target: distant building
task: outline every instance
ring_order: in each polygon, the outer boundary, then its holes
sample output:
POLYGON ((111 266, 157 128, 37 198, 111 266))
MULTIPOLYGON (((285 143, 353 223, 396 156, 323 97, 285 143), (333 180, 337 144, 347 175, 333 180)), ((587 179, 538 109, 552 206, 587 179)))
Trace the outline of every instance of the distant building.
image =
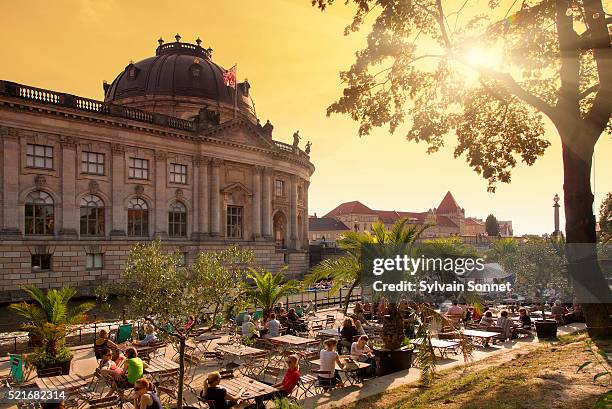
POLYGON ((505 237, 511 237, 513 236, 513 232, 512 221, 498 221, 500 236, 505 237))
POLYGON ((332 217, 317 217, 316 214, 313 216, 309 216, 309 242, 312 244, 325 244, 323 243, 335 244, 337 238, 351 229, 342 222, 332 217))
MULTIPOLYGON (((402 218, 408 218, 410 224, 421 225, 429 224, 432 226, 423 233, 423 237, 442 237, 459 236, 476 239, 486 235, 485 224, 482 219, 465 216, 465 209, 461 208, 449 190, 440 203, 438 207, 430 209, 424 212, 413 212, 390 210, 374 210, 358 201, 342 203, 321 218, 309 218, 309 224, 311 243, 313 239, 313 220, 320 220, 332 218, 342 223, 349 229, 355 231, 371 231, 374 223, 378 221, 384 223, 385 227, 389 228, 398 220, 402 218)), ((512 236, 512 221, 500 221, 500 231, 502 236, 512 236)), ((339 229, 337 235, 342 234, 339 229)))

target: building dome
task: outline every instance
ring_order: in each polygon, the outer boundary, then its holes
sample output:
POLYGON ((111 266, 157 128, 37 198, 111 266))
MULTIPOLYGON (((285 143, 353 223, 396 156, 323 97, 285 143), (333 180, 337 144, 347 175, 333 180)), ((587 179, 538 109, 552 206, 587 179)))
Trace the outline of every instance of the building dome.
MULTIPOLYGON (((225 85, 223 77, 225 69, 212 61, 212 49, 201 48, 201 40, 196 40, 196 44, 180 42, 180 37, 177 33, 175 42, 164 44, 161 38, 154 57, 147 58, 136 63, 130 62, 111 84, 104 83, 105 102, 119 104, 180 117, 187 118, 197 114, 200 108, 205 105, 212 108, 217 107, 220 112, 233 110, 236 90, 225 85)), ((237 84, 237 104, 240 111, 254 118, 254 112, 249 95, 249 85, 247 81, 237 84)))

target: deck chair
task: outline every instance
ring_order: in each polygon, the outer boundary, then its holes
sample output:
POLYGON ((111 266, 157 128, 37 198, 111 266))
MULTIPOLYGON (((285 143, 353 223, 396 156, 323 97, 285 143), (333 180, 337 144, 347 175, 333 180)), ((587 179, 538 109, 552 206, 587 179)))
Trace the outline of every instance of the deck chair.
POLYGON ((263 312, 262 310, 258 310, 256 311, 255 311, 252 317, 252 320, 255 321, 261 319, 263 316, 263 312))
POLYGON ((236 316, 235 320, 235 324, 238 326, 242 325, 242 324, 244 320, 245 314, 246 316, 246 311, 242 311, 236 316))
POLYGON ((10 369, 8 378, 6 380, 9 385, 21 385, 25 384, 28 380, 31 373, 31 367, 26 367, 23 354, 9 354, 10 369))
POLYGON ((132 324, 123 324, 118 327, 116 336, 115 343, 119 344, 128 341, 132 339, 132 324))

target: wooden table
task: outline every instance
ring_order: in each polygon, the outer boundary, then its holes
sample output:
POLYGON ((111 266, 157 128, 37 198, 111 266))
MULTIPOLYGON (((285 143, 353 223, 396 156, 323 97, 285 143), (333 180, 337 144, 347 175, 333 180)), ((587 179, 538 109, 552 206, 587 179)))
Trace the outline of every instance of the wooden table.
MULTIPOLYGON (((371 366, 371 364, 354 360, 353 361, 357 366, 349 370, 345 368, 340 367, 336 361, 335 366, 335 370, 339 371, 344 373, 346 378, 350 385, 360 382, 362 380, 357 376, 357 372, 361 369, 367 368, 371 366)), ((311 364, 316 365, 320 367, 321 362, 320 359, 310 361, 311 364)))
POLYGON ((266 355, 269 353, 264 350, 242 345, 226 344, 228 345, 221 345, 217 346, 216 350, 224 353, 222 366, 225 367, 230 361, 239 365, 248 363, 250 364, 245 366, 250 374, 252 360, 256 357, 266 355))
POLYGON ((317 335, 323 337, 338 338, 341 336, 340 335, 337 330, 338 329, 325 329, 317 331, 317 335))
POLYGON ((77 390, 87 385, 88 381, 84 379, 77 375, 72 374, 68 375, 64 375, 48 377, 38 378, 35 379, 37 387, 40 389, 53 390, 64 390, 68 392, 72 392, 77 390))
POLYGON ((501 333, 495 332, 486 331, 474 330, 464 330, 463 334, 466 336, 473 338, 482 339, 483 341, 483 346, 488 346, 488 343, 489 339, 497 336, 501 333))
POLYGON ((194 341, 196 345, 196 348, 202 352, 209 352, 210 345, 212 344, 212 341, 217 340, 223 338, 219 335, 215 334, 206 333, 198 336, 194 338, 194 341))
POLYGON ((147 368, 144 368, 144 373, 150 374, 154 374, 166 372, 179 369, 179 364, 175 362, 164 357, 156 357, 149 362, 147 368))
POLYGON ((237 398, 245 400, 253 400, 257 398, 272 394, 281 390, 248 377, 243 376, 230 379, 221 379, 220 386, 226 389, 229 394, 237 398))
MULTIPOLYGON (((458 342, 438 339, 431 339, 431 344, 434 349, 440 351, 440 358, 446 358, 448 350, 456 350, 460 344, 458 342)), ((415 339, 410 341, 416 345, 420 345, 423 341, 421 337, 420 339, 415 339)))
POLYGON ((287 348, 298 347, 303 347, 310 344, 317 342, 316 339, 307 338, 291 335, 284 335, 282 336, 275 337, 267 339, 272 343, 282 345, 287 348))

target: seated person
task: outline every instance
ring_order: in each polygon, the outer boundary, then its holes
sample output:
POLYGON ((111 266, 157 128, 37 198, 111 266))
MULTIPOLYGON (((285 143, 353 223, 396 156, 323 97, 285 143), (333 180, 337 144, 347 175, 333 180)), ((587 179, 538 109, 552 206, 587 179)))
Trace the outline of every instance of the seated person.
POLYGON ((314 304, 312 301, 308 301, 308 303, 304 308, 304 314, 307 318, 307 316, 315 315, 316 313, 314 308, 314 304))
POLYGON ((479 322, 482 316, 475 307, 471 306, 469 309, 471 313, 471 317, 474 322, 479 322))
POLYGON ((489 327, 494 325, 494 322, 491 311, 486 311, 483 316, 479 323, 479 326, 485 328, 489 327))
POLYGON ((138 402, 137 409, 163 409, 159 396, 155 393, 155 386, 152 382, 145 378, 139 378, 135 383, 133 392, 128 398, 128 400, 138 402))
POLYGON ((501 328, 500 339, 506 340, 512 338, 513 328, 512 322, 508 315, 508 311, 504 310, 500 312, 500 316, 497 320, 496 326, 501 328))
POLYGON ((368 324, 367 320, 365 316, 365 311, 361 303, 357 302, 354 307, 353 316, 363 324, 366 325, 368 324))
POLYGON ((523 334, 530 335, 531 333, 531 327, 532 323, 531 319, 527 313, 525 308, 519 308, 519 313, 520 327, 516 328, 514 328, 514 334, 523 334))
POLYGON ((184 332, 188 330, 195 325, 196 321, 194 316, 193 315, 189 315, 187 319, 185 324, 183 328, 184 332))
POLYGON ((115 357, 119 356, 118 355, 118 350, 117 346, 114 342, 109 339, 109 335, 107 329, 101 329, 99 333, 99 337, 94 341, 94 350, 95 356, 98 360, 102 359, 102 353, 107 349, 111 349, 115 357))
POLYGON ((340 368, 344 368, 344 363, 340 358, 336 350, 337 348, 337 340, 332 338, 325 341, 325 349, 320 351, 320 365, 319 370, 328 373, 318 373, 317 376, 320 384, 332 386, 338 385, 339 386, 343 386, 339 373, 335 368, 336 363, 340 368))
POLYGON ((464 310, 460 307, 456 301, 454 301, 450 307, 448 309, 446 313, 447 316, 460 317, 461 319, 464 315, 464 310))
POLYGON ((214 402, 214 409, 226 409, 240 403, 240 399, 229 394, 225 388, 219 386, 221 379, 220 372, 211 372, 207 377, 203 385, 203 389, 199 395, 202 399, 214 402))
POLYGON ((565 315, 567 312, 565 308, 562 304, 560 300, 556 300, 551 308, 551 312, 552 316, 558 323, 562 324, 564 321, 565 315))
POLYGON ((122 367, 115 362, 112 358, 113 352, 107 348, 102 352, 102 356, 99 362, 98 368, 100 372, 100 374, 104 376, 107 375, 115 382, 120 379, 124 374, 122 367))
POLYGON ((148 345, 153 342, 157 341, 157 336, 152 325, 148 324, 144 326, 145 338, 139 341, 138 340, 134 341, 133 342, 134 345, 140 345, 144 346, 148 345))
POLYGON ((132 347, 126 349, 125 354, 127 355, 122 367, 124 374, 116 383, 116 387, 123 389, 133 388, 137 380, 143 377, 144 368, 149 366, 139 358, 136 349, 132 347))
POLYGON ((297 355, 290 355, 286 357, 287 369, 282 381, 271 386, 279 389, 279 391, 256 399, 256 405, 257 409, 265 409, 264 401, 267 400, 283 398, 289 396, 298 384, 300 377, 300 372, 298 364, 298 359, 297 355))
POLYGON ((360 320, 353 318, 353 322, 355 326, 357 333, 357 335, 366 335, 366 333, 360 320))
POLYGON ((376 364, 371 348, 367 344, 369 339, 367 335, 361 335, 358 340, 351 345, 351 358, 356 361, 361 362, 369 363, 370 367, 358 370, 358 375, 362 377, 370 377, 375 375, 376 371, 376 364))
POLYGON ((297 314, 294 308, 290 308, 287 314, 287 319, 288 325, 292 330, 297 331, 304 331, 306 330, 306 326, 297 314))
POLYGON ((339 352, 342 353, 343 349, 345 348, 350 351, 350 348, 353 342, 354 337, 358 335, 358 333, 352 318, 346 317, 343 322, 343 326, 340 332, 341 337, 340 344, 339 352))
POLYGON ((254 323, 252 321, 252 317, 248 314, 244 316, 244 320, 242 325, 241 328, 243 337, 250 339, 259 338, 259 332, 256 327, 254 323))
POLYGON ((280 322, 276 319, 276 315, 273 311, 271 314, 270 312, 269 318, 265 325, 265 327, 267 331, 265 335, 264 334, 264 338, 269 338, 278 337, 280 334, 280 322))

